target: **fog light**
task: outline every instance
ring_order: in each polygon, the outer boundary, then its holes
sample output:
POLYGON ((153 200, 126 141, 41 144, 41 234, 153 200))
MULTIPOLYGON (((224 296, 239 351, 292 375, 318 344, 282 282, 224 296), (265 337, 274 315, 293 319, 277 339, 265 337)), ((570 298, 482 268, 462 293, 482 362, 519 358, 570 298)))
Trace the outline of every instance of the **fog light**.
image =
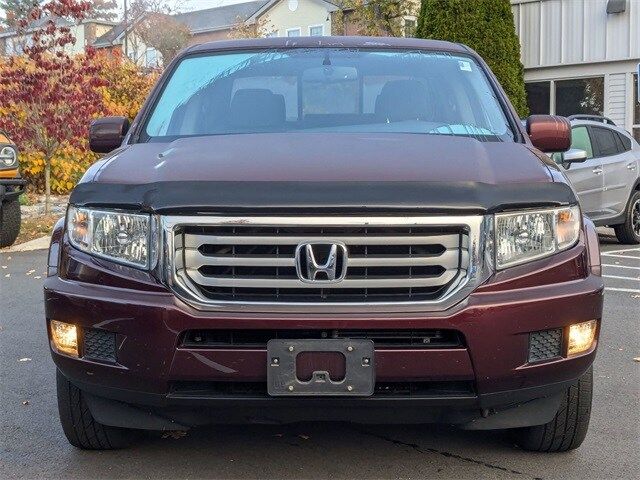
POLYGON ((77 357, 78 355, 78 342, 77 329, 75 325, 54 320, 50 320, 50 325, 52 338, 55 348, 60 352, 77 357))
POLYGON ((592 320, 572 325, 569 327, 568 348, 567 354, 570 356, 589 350, 591 347, 595 338, 597 324, 597 320, 592 320))

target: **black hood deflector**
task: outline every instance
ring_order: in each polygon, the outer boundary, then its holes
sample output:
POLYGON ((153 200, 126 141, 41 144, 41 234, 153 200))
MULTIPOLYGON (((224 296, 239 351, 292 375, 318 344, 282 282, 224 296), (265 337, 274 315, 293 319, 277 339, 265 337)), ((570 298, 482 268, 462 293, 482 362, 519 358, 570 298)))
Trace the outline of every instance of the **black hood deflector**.
POLYGON ((162 214, 195 213, 289 213, 302 212, 343 213, 406 212, 447 214, 464 213, 484 214, 522 208, 563 206, 578 203, 571 188, 565 183, 543 182, 496 184, 473 182, 285 182, 255 181, 164 181, 138 185, 89 182, 79 184, 71 194, 70 203, 77 206, 100 208, 115 208, 162 214))

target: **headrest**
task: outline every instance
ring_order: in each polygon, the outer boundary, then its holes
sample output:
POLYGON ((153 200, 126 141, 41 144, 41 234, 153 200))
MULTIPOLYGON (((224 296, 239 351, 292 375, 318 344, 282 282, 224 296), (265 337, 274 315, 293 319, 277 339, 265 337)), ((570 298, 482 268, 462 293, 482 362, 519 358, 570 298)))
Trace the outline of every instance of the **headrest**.
POLYGON ((286 118, 284 97, 281 95, 276 95, 267 89, 242 89, 235 92, 230 105, 230 122, 232 126, 246 128, 256 128, 275 127, 284 124, 286 118))
POLYGON ((431 109, 428 100, 428 95, 424 84, 416 80, 396 80, 387 82, 382 89, 376 100, 376 116, 385 121, 389 122, 411 120, 429 120, 431 109))

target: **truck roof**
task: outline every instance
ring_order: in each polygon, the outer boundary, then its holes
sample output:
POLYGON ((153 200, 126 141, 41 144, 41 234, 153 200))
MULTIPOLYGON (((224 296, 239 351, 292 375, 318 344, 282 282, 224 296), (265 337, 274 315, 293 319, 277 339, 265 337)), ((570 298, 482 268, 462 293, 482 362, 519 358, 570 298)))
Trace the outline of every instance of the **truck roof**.
POLYGON ((240 39, 217 41, 195 45, 183 51, 183 55, 198 52, 245 49, 286 48, 307 48, 320 47, 349 48, 414 49, 440 51, 455 53, 472 53, 471 49, 461 44, 438 40, 395 37, 331 36, 321 37, 279 37, 248 39, 240 39))

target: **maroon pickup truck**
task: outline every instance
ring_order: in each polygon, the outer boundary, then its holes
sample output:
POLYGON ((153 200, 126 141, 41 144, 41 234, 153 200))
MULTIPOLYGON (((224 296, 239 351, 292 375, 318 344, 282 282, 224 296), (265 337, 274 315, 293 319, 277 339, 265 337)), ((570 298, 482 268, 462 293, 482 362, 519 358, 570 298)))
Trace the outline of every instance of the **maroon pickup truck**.
POLYGON ((125 118, 100 118, 91 125, 90 148, 108 154, 91 167, 72 194, 67 216, 55 226, 45 286, 46 322, 55 363, 60 417, 67 439, 77 447, 91 449, 120 448, 130 441, 133 429, 182 430, 211 423, 328 420, 381 423, 450 423, 465 429, 512 429, 519 446, 535 451, 562 451, 579 447, 586 435, 591 410, 592 374, 603 304, 598 241, 593 224, 582 215, 576 196, 563 174, 543 152, 565 151, 570 145, 570 123, 558 117, 532 116, 523 126, 489 68, 476 53, 461 44, 411 39, 325 38, 225 41, 191 47, 172 61, 131 127, 125 118))

